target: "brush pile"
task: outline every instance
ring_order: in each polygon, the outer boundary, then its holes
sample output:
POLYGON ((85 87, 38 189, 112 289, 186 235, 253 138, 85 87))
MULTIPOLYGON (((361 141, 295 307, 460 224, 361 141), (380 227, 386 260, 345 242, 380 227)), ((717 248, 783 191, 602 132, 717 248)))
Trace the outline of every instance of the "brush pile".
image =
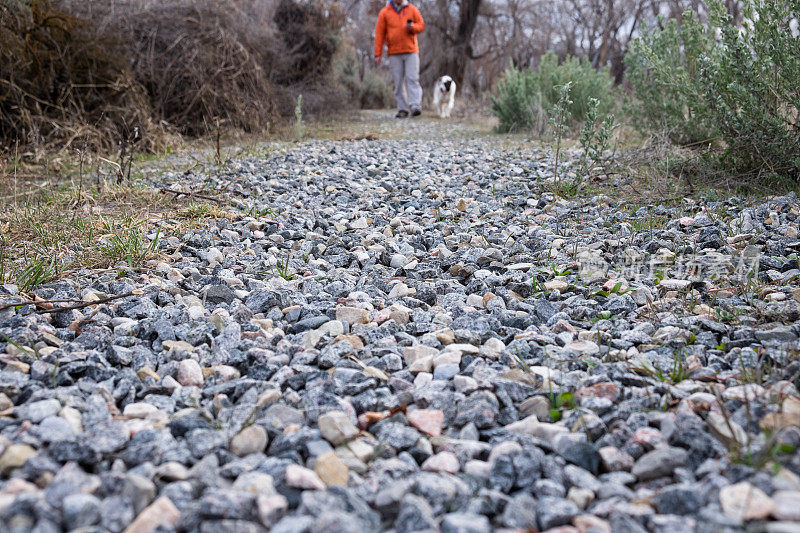
POLYGON ((0 143, 57 147, 84 146, 108 150, 120 142, 137 143, 146 150, 155 147, 169 130, 190 135, 204 134, 220 126, 251 132, 269 130, 277 120, 292 113, 297 95, 303 93, 309 114, 341 105, 344 91, 322 90, 328 84, 343 16, 336 7, 300 0, 278 0, 271 2, 216 0, 149 2, 145 0, 116 0, 100 5, 54 0, 0 0, 0 143))

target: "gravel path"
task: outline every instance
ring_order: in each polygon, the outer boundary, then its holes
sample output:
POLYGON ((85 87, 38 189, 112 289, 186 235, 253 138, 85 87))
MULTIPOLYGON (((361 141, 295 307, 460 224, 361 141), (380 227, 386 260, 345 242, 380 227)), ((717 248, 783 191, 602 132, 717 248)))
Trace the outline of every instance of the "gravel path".
MULTIPOLYGON (((97 273, 40 287, 34 292, 41 298, 92 300, 132 292, 134 296, 73 310, 38 315, 32 304, 0 309, 0 357, 0 531, 101 531, 446 532, 524 531, 595 532, 660 531, 800 531, 800 341, 799 203, 796 197, 632 206, 609 194, 564 200, 547 193, 552 164, 550 154, 477 133, 475 128, 424 120, 411 133, 380 114, 366 114, 356 130, 376 131, 381 140, 330 141, 268 146, 266 157, 239 159, 207 172, 161 172, 150 176, 154 185, 184 190, 221 190, 238 214, 159 241, 162 257, 143 272, 97 273)), ((18 300, 13 286, 1 286, 0 305, 18 300)))

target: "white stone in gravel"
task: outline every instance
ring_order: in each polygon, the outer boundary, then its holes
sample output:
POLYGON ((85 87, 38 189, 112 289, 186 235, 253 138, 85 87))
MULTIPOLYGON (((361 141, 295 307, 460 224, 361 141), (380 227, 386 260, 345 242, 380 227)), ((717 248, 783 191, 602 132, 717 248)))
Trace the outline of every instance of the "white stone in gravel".
MULTIPOLYGON (((433 381, 433 375, 429 372, 419 372, 415 378, 414 383, 415 388, 421 388, 433 381)), ((432 365, 432 358, 431 363, 432 365)))
POLYGON ((434 360, 433 356, 424 356, 415 360, 408 368, 409 372, 413 374, 425 373, 429 373, 432 369, 434 360))
POLYGON ((779 520, 800 521, 800 491, 792 491, 780 490, 772 493, 772 498, 775 508, 773 516, 779 520))
POLYGON ((457 375, 453 377, 453 385, 456 391, 468 394, 478 389, 478 382, 473 378, 469 376, 457 375))
POLYGON ((550 280, 545 282, 544 286, 546 290, 551 291, 557 290, 562 293, 569 288, 569 283, 562 279, 557 279, 550 280))
POLYGON ((418 345, 410 346, 403 349, 404 362, 408 365, 410 365, 420 358, 429 356, 432 357, 438 355, 439 351, 435 348, 425 345, 420 344, 418 345))
POLYGON ((191 386, 202 387, 204 382, 202 370, 198 362, 193 359, 184 359, 178 363, 177 382, 184 386, 191 386))
POLYGON ((154 405, 144 402, 137 402, 126 405, 123 411, 123 416, 130 418, 136 418, 143 419, 160 412, 160 410, 154 405))
POLYGON ((722 394, 724 400, 735 400, 744 401, 746 400, 752 402, 764 396, 764 389, 762 386, 755 384, 744 384, 746 385, 741 385, 730 387, 724 390, 722 394))
POLYGON ((259 472, 246 472, 239 475, 233 484, 232 489, 253 494, 266 495, 270 495, 275 493, 272 476, 268 474, 259 472))
POLYGON ((325 490, 326 486, 314 471, 296 464, 291 464, 286 469, 286 482, 288 486, 299 489, 318 490, 325 490))
POLYGON ((59 416, 65 419, 69 424, 71 428, 75 434, 79 434, 83 432, 82 425, 82 416, 80 412, 76 409, 72 407, 68 406, 61 409, 59 416))
POLYGON ((727 418, 721 414, 713 411, 707 413, 706 421, 714 434, 728 446, 733 446, 738 447, 747 444, 749 439, 745 430, 736 422, 729 417, 727 418))
POLYGON ((491 473, 491 463, 478 460, 468 460, 465 464, 463 472, 473 477, 488 479, 491 473))
POLYGON ((654 298, 649 288, 645 287, 640 287, 632 291, 631 295, 635 303, 639 306, 643 306, 653 302, 654 298))
POLYGON ((529 398, 528 398, 521 403, 518 408, 521 415, 526 416, 532 415, 537 417, 538 420, 543 421, 550 421, 550 409, 551 405, 549 400, 542 396, 534 396, 529 398))
POLYGON ((586 509, 596 496, 592 490, 585 488, 581 488, 573 486, 568 490, 567 498, 577 505, 581 509, 586 509))
POLYGON ((393 254, 390 260, 390 267, 398 269, 404 267, 408 260, 404 255, 400 254, 393 254))
POLYGON ((191 475, 189 470, 182 464, 175 461, 171 461, 160 464, 155 470, 156 477, 170 481, 183 481, 189 479, 191 475))
POLYGON ((527 434, 544 440, 552 444, 554 444, 559 436, 564 435, 570 431, 566 428, 556 424, 540 422, 535 415, 531 415, 520 421, 505 426, 505 429, 513 432, 527 434))
POLYGON ((134 334, 139 325, 138 321, 130 318, 122 317, 115 317, 111 322, 114 334, 117 337, 127 337, 134 334))
POLYGON ((491 450, 487 459, 489 464, 493 465, 497 457, 504 455, 515 454, 521 452, 523 449, 521 445, 514 441, 504 441, 495 445, 491 450))
POLYGON ((610 472, 621 471, 630 471, 634 463, 634 458, 627 453, 613 446, 604 446, 598 450, 604 469, 610 472))
POLYGON ((434 357, 433 364, 434 368, 436 368, 443 365, 450 364, 460 365, 461 361, 461 353, 456 351, 445 350, 440 354, 434 357))
POLYGON ((230 448, 232 453, 240 457, 252 454, 263 452, 266 447, 268 440, 268 436, 266 431, 262 426, 256 425, 250 425, 241 431, 231 439, 230 448))
POLYGON ((719 496, 720 504, 724 513, 731 518, 738 520, 754 520, 766 518, 775 512, 775 506, 771 498, 760 489, 748 482, 741 482, 736 484, 722 487, 719 492, 719 496))
POLYGON ((207 251, 205 255, 205 259, 208 263, 210 268, 212 268, 224 262, 224 256, 221 251, 214 247, 210 247, 207 251))
POLYGON ((454 474, 459 471, 460 467, 458 459, 454 453, 446 451, 442 451, 426 459, 421 466, 422 470, 434 472, 444 472, 454 474))
POLYGON ((578 340, 571 342, 565 346, 566 350, 573 352, 580 356, 589 356, 599 354, 600 350, 599 346, 595 342, 586 340, 578 340))
POLYGON ((342 322, 338 320, 332 320, 327 322, 315 330, 321 337, 327 334, 332 337, 336 337, 344 333, 344 327, 342 322))
POLYGON ((389 298, 400 298, 412 295, 416 293, 416 290, 409 287, 405 284, 401 282, 394 285, 390 291, 388 295, 389 298))
POLYGON ((56 399, 45 399, 17 406, 16 411, 17 416, 29 420, 34 423, 38 423, 48 417, 57 415, 61 409, 61 403, 56 399))
POLYGON ((484 308, 484 301, 482 297, 477 294, 469 294, 466 299, 466 305, 477 308, 484 308))
POLYGON ((318 420, 319 429, 323 437, 334 446, 337 446, 353 439, 358 435, 358 429, 352 422, 347 414, 342 411, 330 411, 320 416, 318 420))
POLYGON ((486 357, 492 359, 496 359, 502 351, 506 348, 505 344, 501 340, 494 337, 490 337, 480 348, 479 352, 481 356, 486 357))
POLYGON ((266 496, 259 496, 256 500, 256 506, 259 519, 264 526, 270 528, 283 517, 289 507, 287 497, 278 494, 266 496))
POLYGON ((336 309, 336 320, 349 323, 350 324, 365 324, 369 322, 369 314, 366 310, 354 307, 343 306, 336 309))
POLYGON ((194 351, 194 347, 189 343, 185 341, 173 341, 167 340, 162 343, 163 349, 168 351, 172 353, 190 353, 194 351))
POLYGON ((691 283, 691 280, 671 279, 664 279, 659 282, 658 286, 667 290, 683 290, 689 287, 691 283))
POLYGON ((469 344, 465 344, 451 344, 445 347, 443 352, 456 352, 461 356, 465 355, 470 354, 474 355, 479 353, 479 348, 473 345, 469 344))
POLYGON ((171 394, 182 387, 172 376, 166 376, 161 380, 161 385, 165 390, 171 394))

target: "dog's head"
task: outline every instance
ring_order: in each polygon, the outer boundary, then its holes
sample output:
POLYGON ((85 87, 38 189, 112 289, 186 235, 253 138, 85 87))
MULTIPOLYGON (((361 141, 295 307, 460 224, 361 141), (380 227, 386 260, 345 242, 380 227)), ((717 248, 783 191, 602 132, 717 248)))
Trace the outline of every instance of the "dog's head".
POLYGON ((439 82, 441 90, 444 94, 445 93, 450 91, 451 87, 454 83, 453 79, 449 76, 446 75, 441 77, 439 82))

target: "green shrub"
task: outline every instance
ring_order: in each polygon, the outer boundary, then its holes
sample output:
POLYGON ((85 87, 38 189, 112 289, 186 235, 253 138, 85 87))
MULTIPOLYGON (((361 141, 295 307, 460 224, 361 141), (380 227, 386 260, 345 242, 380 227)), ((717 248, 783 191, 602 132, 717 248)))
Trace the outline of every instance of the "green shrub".
POLYGON ((605 67, 598 72, 587 62, 574 57, 569 57, 559 64, 557 56, 551 52, 543 55, 538 70, 509 68, 497 83, 495 93, 492 97, 492 113, 499 118, 499 130, 503 132, 530 131, 541 134, 551 118, 550 112, 558 101, 559 95, 558 87, 571 83, 571 96, 572 102, 569 107, 571 125, 584 121, 588 108, 590 98, 598 98, 600 114, 606 114, 612 111, 615 105, 614 81, 605 67))
POLYGON ((800 0, 748 0, 743 4, 744 25, 736 26, 719 0, 710 1, 710 21, 702 27, 693 12, 687 12, 680 27, 674 22, 644 35, 632 48, 628 61, 630 79, 640 103, 637 114, 640 125, 669 130, 673 139, 679 142, 696 142, 713 137, 714 142, 703 143, 707 155, 716 166, 741 177, 800 179, 800 75, 800 37, 791 29, 791 22, 800 12, 800 0))
POLYGON ((641 37, 633 42, 625 59, 627 78, 633 89, 634 99, 628 109, 629 114, 635 117, 635 124, 640 131, 653 130, 666 133, 673 142, 684 145, 713 137, 713 129, 706 124, 705 100, 701 97, 699 62, 707 53, 711 43, 706 27, 689 15, 679 28, 677 20, 661 21, 663 28, 652 30, 644 27, 641 37))

